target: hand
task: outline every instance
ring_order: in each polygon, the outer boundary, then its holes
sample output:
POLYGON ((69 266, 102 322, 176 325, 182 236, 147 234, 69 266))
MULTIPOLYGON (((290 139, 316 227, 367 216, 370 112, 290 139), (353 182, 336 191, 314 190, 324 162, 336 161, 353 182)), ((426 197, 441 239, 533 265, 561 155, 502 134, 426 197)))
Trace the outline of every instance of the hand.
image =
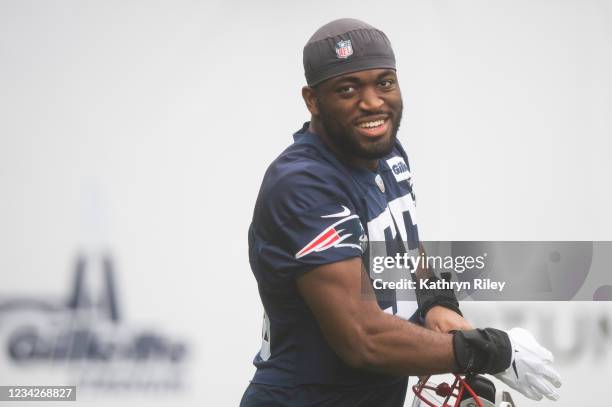
POLYGON ((514 389, 520 392, 530 399, 539 400, 544 396, 552 400, 557 400, 560 396, 554 389, 551 384, 558 388, 562 385, 560 376, 551 366, 553 360, 553 356, 551 352, 540 345, 529 332, 521 328, 513 328, 506 332, 512 345, 512 361, 510 367, 506 370, 494 376, 514 389))
POLYGON ((473 329, 472 327, 462 316, 451 310, 442 306, 433 306, 427 313, 425 317, 425 328, 438 332, 447 333, 453 330, 468 330, 473 329))

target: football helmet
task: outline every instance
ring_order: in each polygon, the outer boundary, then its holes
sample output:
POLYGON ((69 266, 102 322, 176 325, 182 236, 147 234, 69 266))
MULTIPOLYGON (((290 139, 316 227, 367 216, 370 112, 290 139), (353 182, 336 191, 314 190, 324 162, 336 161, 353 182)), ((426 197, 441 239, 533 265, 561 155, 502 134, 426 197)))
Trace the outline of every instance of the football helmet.
POLYGON ((433 376, 424 376, 412 388, 415 395, 412 407, 516 407, 509 393, 504 391, 497 391, 493 383, 485 377, 478 375, 466 376, 454 374, 455 375, 433 376), (448 376, 451 380, 445 380, 448 376))

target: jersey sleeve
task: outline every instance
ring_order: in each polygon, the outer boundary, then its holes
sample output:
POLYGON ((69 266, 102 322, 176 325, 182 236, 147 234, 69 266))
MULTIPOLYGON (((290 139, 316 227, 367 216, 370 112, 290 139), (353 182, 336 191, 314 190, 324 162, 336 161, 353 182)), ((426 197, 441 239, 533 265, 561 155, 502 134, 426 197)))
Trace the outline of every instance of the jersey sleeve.
POLYGON ((363 255, 367 238, 354 204, 344 190, 342 181, 337 174, 318 171, 301 172, 287 176, 271 188, 269 192, 259 198, 263 201, 257 203, 261 206, 251 229, 251 242, 257 242, 252 246, 251 261, 255 260, 264 269, 279 276, 294 278, 317 266, 363 255))

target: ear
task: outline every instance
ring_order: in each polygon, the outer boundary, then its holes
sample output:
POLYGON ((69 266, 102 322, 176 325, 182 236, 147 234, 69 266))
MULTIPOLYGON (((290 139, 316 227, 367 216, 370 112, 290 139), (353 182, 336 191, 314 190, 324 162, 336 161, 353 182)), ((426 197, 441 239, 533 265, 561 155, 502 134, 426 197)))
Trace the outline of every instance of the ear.
POLYGON ((313 116, 318 116, 319 112, 318 101, 317 97, 316 92, 313 88, 305 85, 302 89, 302 96, 308 109, 313 116))

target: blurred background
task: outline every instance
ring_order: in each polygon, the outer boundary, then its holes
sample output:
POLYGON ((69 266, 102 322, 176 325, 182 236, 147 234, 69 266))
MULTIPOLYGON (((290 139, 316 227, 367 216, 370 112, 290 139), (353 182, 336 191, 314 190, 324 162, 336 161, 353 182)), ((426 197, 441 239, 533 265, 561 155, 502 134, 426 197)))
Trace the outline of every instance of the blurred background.
MULTIPOLYGON (((423 240, 612 240, 611 137, 612 117, 612 2, 603 0, 397 1, 313 1, 299 3, 275 1, 62 1, 0 0, 0 385, 78 385, 76 406, 120 405, 236 406, 254 371, 251 361, 259 347, 263 312, 247 259, 247 231, 260 181, 268 164, 291 142, 291 135, 308 118, 299 93, 304 83, 301 56, 302 46, 319 26, 342 16, 362 19, 385 31, 394 45, 405 108, 400 137, 409 154, 417 193, 420 230, 423 240)), ((469 319, 479 326, 526 326, 553 352, 564 382, 558 407, 604 399, 612 371, 611 302, 499 303, 471 302, 463 306, 469 319)), ((518 406, 554 405, 550 402, 533 403, 515 393, 518 406)))

